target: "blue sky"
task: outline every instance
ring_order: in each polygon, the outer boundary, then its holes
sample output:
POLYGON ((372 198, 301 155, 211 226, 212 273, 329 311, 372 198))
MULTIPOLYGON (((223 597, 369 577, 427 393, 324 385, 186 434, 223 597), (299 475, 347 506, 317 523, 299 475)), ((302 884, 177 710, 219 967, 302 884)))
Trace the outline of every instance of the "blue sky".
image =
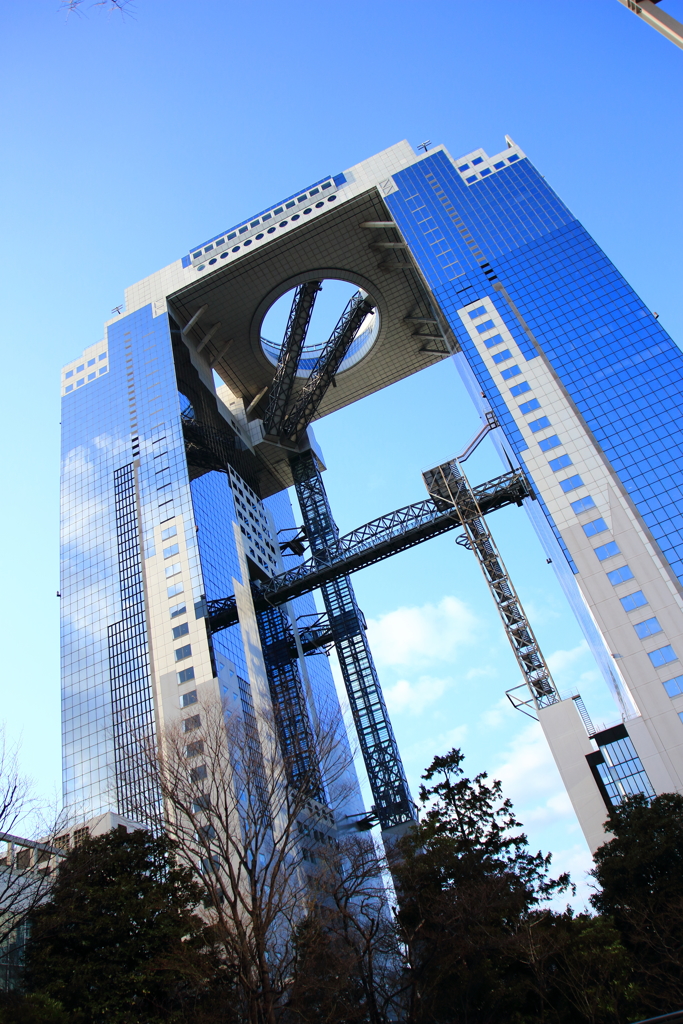
MULTIPOLYGON (((133 17, 110 16, 95 8, 67 20, 55 0, 26 0, 5 9, 1 64, 5 158, 0 165, 0 198, 5 236, 2 258, 6 430, 3 517, 5 660, 4 716, 10 736, 22 739, 23 763, 45 793, 59 785, 58 521, 59 368, 102 335, 102 323, 123 299, 123 288, 188 251, 189 246, 329 173, 335 173, 402 139, 443 142, 455 157, 479 146, 498 153, 507 132, 524 150, 675 337, 680 338, 681 220, 680 185, 683 160, 680 125, 682 54, 613 0, 488 0, 483 4, 454 0, 348 0, 343 4, 217 0, 137 0, 133 17)), ((555 851, 557 867, 585 871, 586 849, 536 725, 506 707, 504 692, 519 679, 474 559, 445 536, 355 576, 412 786, 433 755, 461 744, 471 771, 485 768, 502 777, 535 845, 555 851)), ((328 458, 327 486, 342 530, 423 496, 419 470, 457 451, 478 426, 452 365, 444 363, 319 423, 316 432, 328 458)), ((563 690, 580 687, 598 720, 614 714, 553 576, 522 512, 514 507, 491 518, 494 531, 563 690)), ((501 471, 493 451, 485 444, 467 466, 475 483, 501 471)), ((683 19, 683 0, 665 0, 665 9, 683 19)))

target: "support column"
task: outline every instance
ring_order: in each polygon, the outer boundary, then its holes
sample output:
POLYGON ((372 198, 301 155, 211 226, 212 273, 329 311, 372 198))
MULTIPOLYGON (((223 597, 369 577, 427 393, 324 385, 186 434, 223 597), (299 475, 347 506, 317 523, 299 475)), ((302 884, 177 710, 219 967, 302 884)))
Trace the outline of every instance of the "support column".
MULTIPOLYGON (((346 576, 322 585, 321 589, 366 769, 375 803, 373 809, 379 820, 383 833, 402 830, 416 819, 416 809, 412 800, 366 635, 364 617, 357 605, 350 579, 346 576)), ((322 563, 330 563, 337 554, 339 532, 333 518, 315 455, 311 450, 291 457, 291 467, 312 557, 322 563)))
POLYGON ((279 608, 274 607, 257 613, 257 620, 280 745, 291 785, 296 788, 304 788, 321 804, 327 804, 321 772, 302 681, 298 665, 298 657, 294 640, 284 612, 279 608))

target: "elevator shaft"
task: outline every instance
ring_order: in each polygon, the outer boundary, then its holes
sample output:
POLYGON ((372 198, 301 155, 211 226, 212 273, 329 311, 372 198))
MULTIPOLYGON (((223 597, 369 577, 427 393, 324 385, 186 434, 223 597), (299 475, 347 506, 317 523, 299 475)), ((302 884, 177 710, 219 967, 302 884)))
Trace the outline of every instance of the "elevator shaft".
MULTIPOLYGON (((365 623, 348 576, 342 576, 322 584, 321 590, 346 690, 374 800, 373 808, 383 832, 405 826, 416 820, 416 813, 365 632, 365 623)), ((331 511, 315 455, 310 450, 290 458, 296 490, 313 559, 329 562, 338 555, 339 532, 331 511)))

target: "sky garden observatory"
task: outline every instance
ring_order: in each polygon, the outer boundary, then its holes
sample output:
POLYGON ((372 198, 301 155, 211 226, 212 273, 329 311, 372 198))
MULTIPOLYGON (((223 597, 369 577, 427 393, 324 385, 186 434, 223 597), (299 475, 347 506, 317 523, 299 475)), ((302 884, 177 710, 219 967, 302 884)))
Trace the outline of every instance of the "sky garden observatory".
POLYGON ((481 567, 522 676, 509 699, 540 722, 591 850, 600 845, 606 809, 630 793, 683 792, 683 519, 677 509, 681 496, 683 354, 517 145, 507 137, 505 150, 491 157, 481 148, 455 160, 442 145, 418 155, 403 141, 343 172, 328 176, 213 237, 127 290, 122 310, 62 373, 63 784, 66 804, 84 819, 105 811, 140 820, 156 799, 132 765, 131 734, 151 735, 196 713, 203 695, 218 695, 245 720, 273 714, 295 786, 299 766, 315 758, 312 723, 339 707, 326 654, 336 648, 373 804, 364 808, 356 775, 331 782, 321 769, 312 795, 334 831, 377 822, 385 837, 406 830, 416 815, 354 591, 353 572, 449 530, 481 567), (314 421, 446 358, 454 361, 481 419, 481 432, 460 456, 423 473, 422 499, 340 536, 325 490, 325 456, 312 435, 314 421), (495 510, 513 503, 527 511, 616 702, 621 724, 597 732, 579 694, 559 694, 495 543, 495 510), (328 281, 342 294, 337 325, 324 343, 306 340, 316 301, 328 281), (463 465, 478 441, 489 433, 502 460, 499 477, 469 482, 463 465), (271 310, 285 307, 279 337, 263 326, 271 310), (294 514, 287 489, 293 487, 299 508, 294 514))

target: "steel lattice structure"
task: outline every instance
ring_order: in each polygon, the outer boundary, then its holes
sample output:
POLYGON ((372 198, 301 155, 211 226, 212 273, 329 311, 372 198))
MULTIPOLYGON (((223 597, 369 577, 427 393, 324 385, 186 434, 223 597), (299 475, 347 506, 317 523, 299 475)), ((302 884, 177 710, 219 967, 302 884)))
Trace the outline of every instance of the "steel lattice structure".
POLYGON ((296 289, 279 357, 277 370, 270 389, 267 407, 263 422, 263 428, 266 435, 277 435, 289 406, 304 345, 316 297, 321 288, 321 281, 311 281, 301 285, 296 289))
MULTIPOLYGON (((370 522, 341 537, 329 534, 329 546, 314 551, 311 557, 297 566, 264 582, 254 582, 253 587, 254 606, 261 608, 278 605, 309 592, 344 575, 382 560, 394 554, 459 527, 462 522, 451 506, 437 507, 431 498, 396 510, 370 522)), ((473 488, 477 503, 483 514, 514 504, 521 504, 523 500, 535 496, 526 477, 522 471, 513 471, 473 488)), ((207 602, 212 632, 225 628, 238 621, 234 597, 207 602)), ((323 508, 323 489, 317 500, 323 508)))
POLYGON ((552 677, 492 536, 484 519, 483 511, 476 492, 472 489, 457 460, 452 460, 422 474, 425 485, 437 508, 455 510, 465 532, 470 549, 475 553, 497 607, 507 635, 525 680, 537 707, 542 707, 558 702, 560 698, 552 677))
MULTIPOLYGON (((373 808, 383 831, 406 825, 416 820, 416 813, 382 693, 377 673, 366 636, 363 616, 358 608, 352 586, 347 576, 342 575, 333 581, 324 583, 321 589, 362 753, 375 803, 373 808)), ((293 475, 306 531, 314 557, 329 561, 337 555, 338 535, 314 453, 309 451, 291 458, 293 475)))
POLYGON ((351 299, 321 353, 304 387, 283 419, 278 434, 284 438, 294 441, 298 438, 312 420, 327 390, 330 386, 364 319, 374 308, 373 303, 359 291, 351 299))
POLYGON ((290 782, 297 789, 303 788, 320 803, 326 803, 323 779, 317 759, 317 752, 298 663, 298 654, 289 621, 284 612, 277 608, 270 608, 256 614, 268 681, 274 708, 280 745, 290 782))

